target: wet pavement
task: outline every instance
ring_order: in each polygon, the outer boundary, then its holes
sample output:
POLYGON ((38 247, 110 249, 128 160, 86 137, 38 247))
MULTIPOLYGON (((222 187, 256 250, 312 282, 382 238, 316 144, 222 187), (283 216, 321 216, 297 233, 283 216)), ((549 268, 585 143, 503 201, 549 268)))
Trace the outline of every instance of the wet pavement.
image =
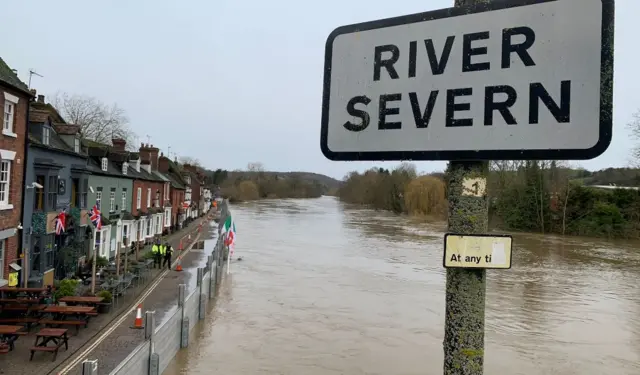
MULTIPOLYGON (((143 317, 145 311, 155 311, 156 327, 161 324, 164 318, 171 316, 171 312, 177 307, 178 289, 178 284, 187 284, 188 293, 196 287, 197 268, 206 266, 207 258, 213 248, 205 245, 205 249, 190 249, 186 248, 181 263, 183 271, 179 272, 175 271, 175 267, 164 276, 150 294, 143 299, 142 304, 143 317)), ((121 323, 99 344, 89 352, 83 353, 81 360, 87 358, 98 360, 98 374, 108 374, 136 348, 144 339, 144 330, 130 328, 134 322, 136 312, 134 308, 121 323)), ((74 366, 69 367, 70 360, 58 367, 59 374, 82 375, 81 363, 74 364, 74 366)), ((205 220, 202 231, 193 237, 194 242, 200 240, 210 238, 214 235, 214 231, 207 225, 205 220)))
MULTIPOLYGON (((56 361, 52 361, 52 353, 36 353, 33 361, 29 361, 30 352, 29 348, 33 345, 35 338, 34 333, 42 327, 33 327, 30 335, 20 337, 16 342, 15 350, 7 354, 0 355, 0 374, 22 375, 45 374, 56 374, 77 355, 83 352, 90 341, 94 340, 95 336, 112 324, 144 293, 147 287, 153 284, 161 270, 154 269, 149 277, 139 285, 128 289, 126 294, 118 300, 118 305, 113 305, 110 314, 101 314, 91 320, 87 328, 81 328, 77 334, 75 328, 69 329, 69 350, 62 349, 58 354, 56 361)), ((196 271, 191 269, 199 267, 202 250, 192 250, 182 264, 185 269, 181 276, 188 282, 195 277, 196 271)), ((197 226, 202 221, 206 222, 205 218, 194 221, 186 229, 165 238, 176 250, 181 239, 188 233, 197 233, 197 226)), ((134 347, 138 345, 137 337, 139 331, 123 333, 120 337, 115 338, 116 347, 127 347, 127 341, 135 341, 134 347)), ((155 293, 155 299, 151 295, 147 298, 156 306, 161 307, 163 302, 162 293, 155 293)), ((177 296, 177 285, 175 295, 165 292, 164 304, 171 304, 171 298, 177 296)), ((74 368, 69 374, 80 374, 81 372, 74 368)), ((133 322, 133 318, 124 320, 129 326, 133 322)), ((116 352, 111 349, 108 357, 116 352)), ((101 350, 101 345, 97 346, 96 351, 101 350)), ((162 285, 158 285, 158 289, 162 290, 162 285)), ((169 273, 169 279, 173 276, 169 273)))

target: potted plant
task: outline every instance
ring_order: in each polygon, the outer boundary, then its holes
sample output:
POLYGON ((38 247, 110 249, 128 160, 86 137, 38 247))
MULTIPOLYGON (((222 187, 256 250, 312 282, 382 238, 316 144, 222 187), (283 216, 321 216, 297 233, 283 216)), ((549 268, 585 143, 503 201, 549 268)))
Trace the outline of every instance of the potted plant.
POLYGON ((53 294, 57 303, 61 298, 69 296, 76 296, 76 288, 78 284, 78 280, 72 279, 65 279, 60 281, 53 294))
POLYGON ((112 299, 112 293, 106 290, 102 290, 96 294, 96 296, 104 298, 102 302, 98 304, 98 312, 101 313, 107 313, 110 311, 112 299))

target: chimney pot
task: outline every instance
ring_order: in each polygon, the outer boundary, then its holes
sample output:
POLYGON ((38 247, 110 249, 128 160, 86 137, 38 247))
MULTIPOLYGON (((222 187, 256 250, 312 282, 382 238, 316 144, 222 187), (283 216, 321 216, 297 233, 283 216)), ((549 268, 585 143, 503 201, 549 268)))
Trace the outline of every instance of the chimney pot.
POLYGON ((37 93, 36 89, 30 89, 30 93, 35 97, 37 93))
POLYGON ((45 96, 43 95, 38 95, 37 98, 37 102, 39 103, 43 103, 44 105, 45 101, 45 96))

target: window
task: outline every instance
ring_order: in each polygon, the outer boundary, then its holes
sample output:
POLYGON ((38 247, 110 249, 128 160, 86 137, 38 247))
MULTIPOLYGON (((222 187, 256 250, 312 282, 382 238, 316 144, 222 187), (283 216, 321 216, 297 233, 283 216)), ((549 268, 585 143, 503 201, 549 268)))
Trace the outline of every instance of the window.
POLYGON ((143 218, 142 220, 138 222, 138 241, 142 241, 144 238, 144 227, 145 221, 143 218))
POLYGON ((101 160, 101 167, 102 171, 107 171, 108 167, 108 159, 105 157, 104 156, 101 160))
POLYGON ((148 188, 147 191, 147 208, 151 207, 151 188, 148 188))
POLYGON ((47 209, 51 211, 56 210, 57 206, 58 180, 58 176, 48 176, 47 195, 47 209))
POLYGON ((164 198, 165 200, 169 200, 170 198, 170 183, 168 182, 165 183, 164 192, 164 198))
POLYGON ((110 212, 114 212, 115 210, 115 192, 113 189, 110 193, 110 212))
POLYGON ((14 129, 14 119, 15 111, 19 98, 15 96, 5 92, 4 94, 5 102, 4 106, 3 127, 3 134, 11 136, 15 136, 14 129))
POLYGON ((166 210, 165 208, 164 221, 164 226, 166 227, 170 227, 171 223, 171 210, 172 209, 168 208, 166 210))
POLYGON ((44 188, 34 188, 34 210, 37 211, 43 211, 44 209, 44 198, 45 194, 44 187, 46 185, 45 180, 45 176, 43 175, 36 175, 36 181, 39 185, 43 187, 44 188))
POLYGON ((146 235, 147 237, 151 237, 151 231, 153 222, 152 221, 150 217, 147 221, 146 226, 146 235))
POLYGON ((33 243, 33 247, 29 261, 30 263, 31 271, 36 272, 36 273, 40 271, 41 265, 42 242, 42 237, 39 236, 34 239, 33 243))
POLYGON ((121 211, 126 211, 127 206, 126 201, 127 203, 127 191, 123 189, 122 193, 121 202, 121 211))
POLYGON ((130 231, 130 224, 123 224, 122 231, 122 243, 121 247, 125 247, 129 246, 129 239, 128 239, 130 231))
POLYGON ((74 141, 74 151, 77 153, 81 152, 80 151, 80 140, 79 138, 75 138, 74 141))
POLYGON ((97 191, 96 194, 96 205, 99 209, 101 206, 102 191, 97 191))
POLYGON ((127 162, 124 162, 122 166, 122 171, 123 175, 127 175, 128 167, 129 166, 127 162))
POLYGON ((142 188, 138 187, 140 188, 137 188, 136 208, 139 210, 141 209, 141 202, 142 198, 141 196, 142 192, 142 188))
POLYGON ((186 179, 187 184, 191 184, 191 177, 189 176, 187 176, 186 179))
POLYGON ((4 266, 6 239, 2 239, 4 240, 0 240, 0 279, 4 279, 4 266))
POLYGON ((0 163, 0 206, 9 206, 9 198, 11 170, 11 162, 7 160, 2 160, 0 163))
POLYGON ((89 187, 88 183, 88 179, 84 179, 83 181, 81 197, 80 198, 80 206, 83 210, 87 208, 87 204, 88 188, 89 187))
POLYGON ((157 215, 156 218, 155 228, 156 230, 156 234, 160 234, 162 233, 161 216, 162 215, 157 215))
POLYGON ((50 143, 50 128, 47 126, 43 126, 42 143, 45 145, 49 145, 50 143))
POLYGON ((71 193, 70 206, 76 208, 74 207, 79 207, 81 206, 80 197, 80 179, 78 178, 72 178, 71 181, 72 182, 71 187, 71 193))
POLYGON ((55 259, 54 242, 54 235, 47 235, 43 237, 44 241, 44 270, 47 270, 53 268, 55 259))

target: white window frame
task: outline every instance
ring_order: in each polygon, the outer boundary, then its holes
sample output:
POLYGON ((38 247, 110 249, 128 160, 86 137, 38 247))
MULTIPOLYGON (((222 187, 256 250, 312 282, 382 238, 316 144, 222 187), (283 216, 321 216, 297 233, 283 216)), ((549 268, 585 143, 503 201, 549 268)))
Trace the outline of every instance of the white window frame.
POLYGON ((74 137, 74 151, 77 153, 81 152, 80 151, 80 139, 76 137, 75 139, 74 137))
POLYGON ((104 156, 101 160, 101 167, 102 171, 107 171, 108 169, 108 159, 105 157, 104 156))
POLYGON ((137 210, 140 210, 141 208, 142 197, 141 196, 142 192, 142 188, 138 187, 137 189, 137 193, 136 206, 137 210))
POLYGON ((115 191, 110 191, 109 200, 110 198, 110 211, 108 212, 115 212, 115 191))
POLYGON ((1 241, 0 239, 0 279, 4 279, 5 258, 6 252, 6 239, 2 239, 1 241))
POLYGON ((122 211, 126 211, 125 206, 126 208, 127 195, 127 191, 125 190, 123 190, 121 196, 121 201, 122 199, 121 205, 122 203, 121 210, 122 211))
POLYGON ((96 204, 99 208, 101 211, 102 207, 101 202, 102 195, 102 191, 97 191, 96 194, 96 204))
POLYGON ((132 222, 123 222, 122 229, 121 244, 121 248, 129 247, 131 243, 131 234, 132 222), (125 238, 128 239, 129 243, 125 244, 125 238), (127 235, 128 234, 129 235, 125 236, 125 231, 127 235))
POLYGON ((159 235, 162 234, 163 230, 163 224, 162 226, 163 221, 162 216, 164 214, 158 214, 157 216, 156 214, 155 233, 159 235))
POLYGON ((146 229, 145 236, 148 238, 153 237, 154 234, 153 229, 153 222, 152 217, 148 217, 148 218, 144 220, 146 221, 145 228, 146 229))
POLYGON ((17 135, 14 131, 15 116, 15 112, 18 106, 19 101, 18 97, 4 91, 4 95, 3 120, 3 124, 2 133, 7 136, 17 138, 17 135))
POLYGON ((165 200, 169 200, 170 198, 170 184, 169 182, 165 182, 165 189, 164 198, 165 200))
POLYGON ((0 210, 4 210, 13 209, 13 206, 10 202, 11 176, 12 160, 0 159, 0 210), (3 178, 4 173, 2 172, 4 169, 6 165, 6 182, 3 178))
POLYGON ((138 241, 143 241, 145 237, 145 230, 144 225, 145 221, 146 220, 142 219, 138 221, 137 226, 137 235, 138 241))
POLYGON ((103 250, 104 252, 102 256, 107 258, 108 259, 110 258, 111 238, 111 227, 109 226, 105 226, 102 230, 103 233, 107 233, 103 235, 107 239, 103 242, 105 245, 103 250))
POLYGON ((50 128, 46 125, 42 127, 43 134, 42 132, 42 143, 45 145, 49 145, 50 143, 50 128))
POLYGON ((147 208, 150 208, 151 206, 151 188, 147 188, 147 208))
POLYGON ((127 162, 124 162, 122 166, 122 171, 123 175, 127 175, 128 171, 128 166, 129 166, 127 162))
POLYGON ((171 225, 171 208, 165 208, 164 215, 164 227, 170 227, 171 225))

